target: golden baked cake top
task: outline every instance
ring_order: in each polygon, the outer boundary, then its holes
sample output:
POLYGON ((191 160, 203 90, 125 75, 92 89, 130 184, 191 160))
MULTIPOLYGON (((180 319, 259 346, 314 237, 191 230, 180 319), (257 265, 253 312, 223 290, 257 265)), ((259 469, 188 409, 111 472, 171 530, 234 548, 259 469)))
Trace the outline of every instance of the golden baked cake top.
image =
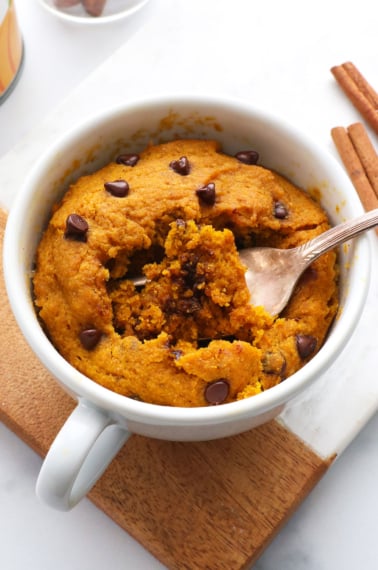
POLYGON ((76 181, 56 206, 38 249, 33 283, 37 310, 48 334, 59 351, 71 364, 98 383, 121 394, 156 404, 179 406, 200 406, 224 403, 251 396, 280 382, 304 365, 320 349, 337 309, 337 270, 335 254, 331 251, 318 259, 302 277, 288 306, 277 318, 251 305, 237 248, 264 245, 286 248, 296 246, 329 228, 326 212, 309 195, 278 174, 258 165, 256 152, 243 152, 235 157, 224 155, 215 141, 179 140, 146 148, 141 154, 123 154, 101 169, 76 181), (146 286, 137 289, 129 278, 143 272, 148 279, 146 286))

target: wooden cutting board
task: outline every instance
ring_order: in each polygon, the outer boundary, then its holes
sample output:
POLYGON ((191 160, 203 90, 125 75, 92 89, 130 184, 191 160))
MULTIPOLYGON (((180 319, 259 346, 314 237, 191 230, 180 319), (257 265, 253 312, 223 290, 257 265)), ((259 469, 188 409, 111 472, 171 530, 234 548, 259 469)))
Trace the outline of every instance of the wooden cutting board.
MULTIPOLYGON (((322 459, 280 423, 273 421, 265 425, 240 435, 217 441, 194 443, 165 442, 132 435, 88 497, 102 510, 170 569, 209 570, 240 570, 250 567, 286 521, 323 475, 332 461, 322 459)), ((55 436, 76 404, 60 387, 38 361, 22 337, 7 302, 2 274, 0 280, 1 305, 0 310, 0 419, 41 456, 45 455, 55 436)), ((0 210, 0 247, 7 215, 0 210)))

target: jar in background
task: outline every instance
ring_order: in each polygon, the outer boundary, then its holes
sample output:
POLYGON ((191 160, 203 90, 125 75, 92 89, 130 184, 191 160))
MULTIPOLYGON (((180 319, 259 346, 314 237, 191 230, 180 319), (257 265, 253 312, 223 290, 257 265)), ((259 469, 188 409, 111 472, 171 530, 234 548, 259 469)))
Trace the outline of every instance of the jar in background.
POLYGON ((21 33, 19 28, 14 4, 14 0, 0 0, 0 104, 8 96, 15 84, 21 70, 23 59, 23 43, 21 33))

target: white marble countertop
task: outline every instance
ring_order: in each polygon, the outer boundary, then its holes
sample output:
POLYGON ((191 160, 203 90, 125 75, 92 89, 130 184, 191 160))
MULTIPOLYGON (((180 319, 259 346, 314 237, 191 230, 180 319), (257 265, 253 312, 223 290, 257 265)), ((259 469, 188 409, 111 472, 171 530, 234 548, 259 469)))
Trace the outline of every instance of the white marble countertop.
MULTIPOLYGON (((370 0, 362 0, 357 4, 336 0, 309 5, 298 0, 266 0, 258 4, 243 0, 152 0, 144 10, 126 22, 104 28, 83 29, 58 22, 42 11, 36 0, 16 0, 26 51, 25 65, 16 89, 0 107, 0 174, 4 183, 6 158, 15 162, 19 153, 33 161, 53 137, 82 117, 122 99, 158 92, 186 90, 216 92, 250 99, 281 114, 304 129, 336 155, 329 133, 331 126, 350 124, 360 118, 335 85, 329 67, 350 59, 378 86, 376 30, 370 0), (103 82, 96 95, 97 68, 117 50, 119 62, 120 48, 125 56, 116 81, 106 74, 113 68, 106 63, 101 75, 103 82), (92 97, 81 97, 84 78, 87 88, 93 86, 92 97), (115 93, 115 85, 123 86, 115 93)), ((5 427, 0 425, 0 568, 6 570, 76 570, 131 569, 156 570, 164 567, 86 499, 72 512, 64 514, 53 511, 38 502, 33 489, 41 460, 5 427)), ((360 568, 375 570, 378 566, 376 539, 378 524, 378 417, 376 413, 352 442, 254 566, 259 570, 350 570, 360 568)), ((367 369, 361 361, 361 377, 367 369)))

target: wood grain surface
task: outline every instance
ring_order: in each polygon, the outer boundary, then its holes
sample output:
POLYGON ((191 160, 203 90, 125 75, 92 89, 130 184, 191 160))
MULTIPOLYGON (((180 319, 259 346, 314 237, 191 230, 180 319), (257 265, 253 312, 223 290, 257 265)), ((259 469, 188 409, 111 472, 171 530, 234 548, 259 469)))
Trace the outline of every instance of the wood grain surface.
MULTIPOLYGON (((165 442, 132 435, 88 497, 110 517, 170 569, 207 570, 239 570, 251 567, 275 535, 329 467, 330 460, 321 459, 293 434, 275 420, 265 425, 240 435, 217 441, 194 443, 165 442)), ((7 301, 2 274, 0 284, 1 303, 0 314, 0 419, 41 456, 45 455, 56 434, 76 404, 61 388, 39 362, 26 344, 15 322, 7 301)), ((1 245, 6 217, 5 212, 0 212, 1 245)))

